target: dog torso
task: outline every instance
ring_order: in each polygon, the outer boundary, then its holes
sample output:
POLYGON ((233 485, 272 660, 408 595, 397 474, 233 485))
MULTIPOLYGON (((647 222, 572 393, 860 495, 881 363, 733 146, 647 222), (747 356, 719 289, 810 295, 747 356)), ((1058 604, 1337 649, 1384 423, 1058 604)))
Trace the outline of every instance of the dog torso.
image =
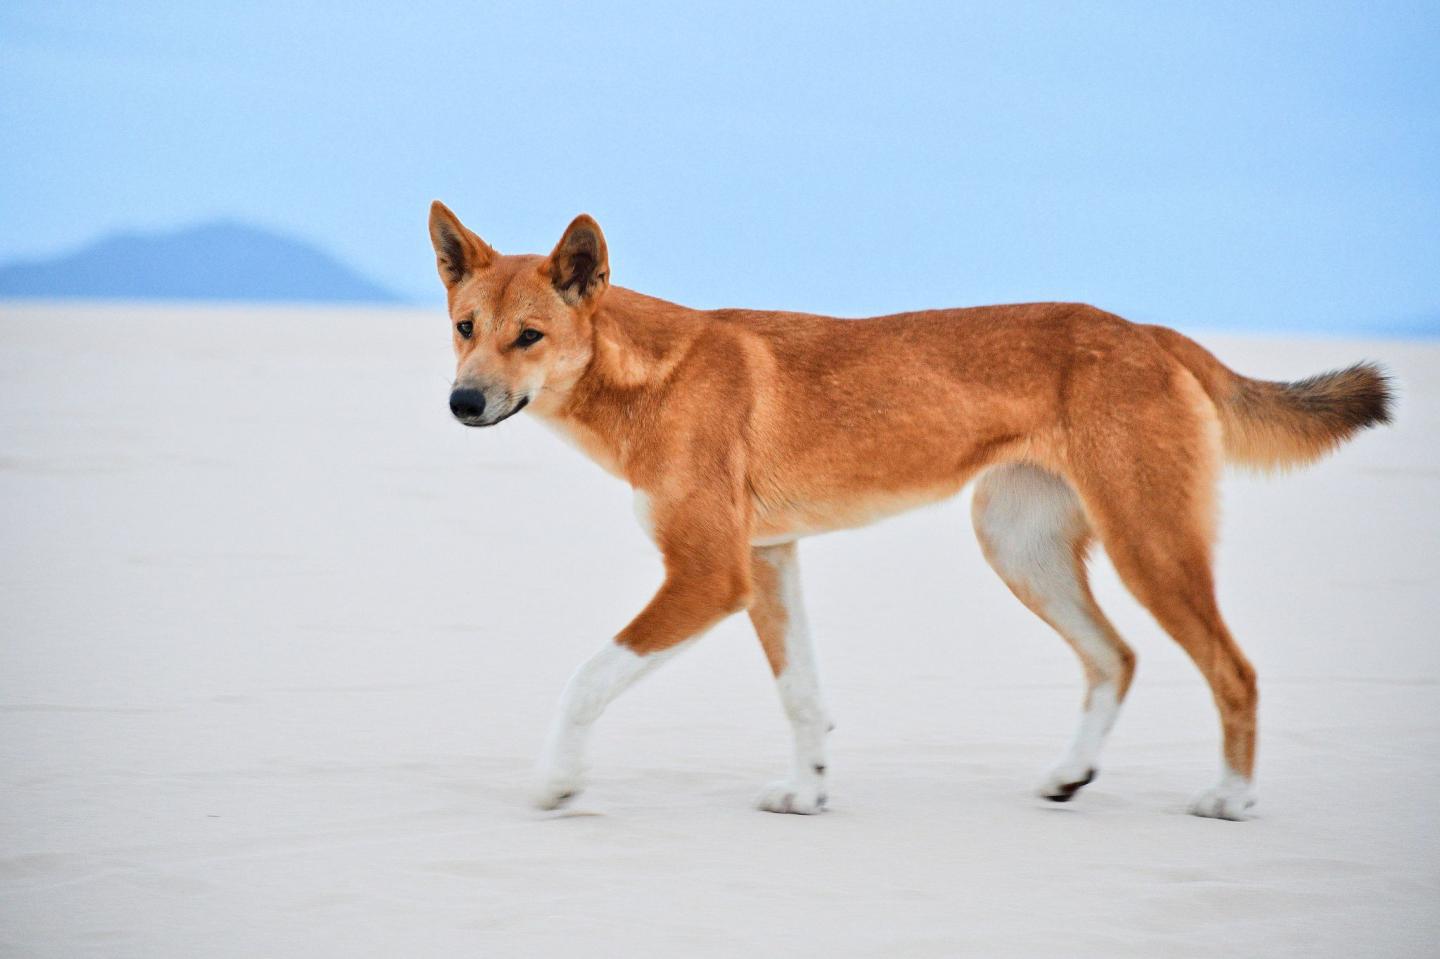
POLYGON ((989 463, 1019 459, 1052 466, 1060 457, 1076 399, 1091 400, 1102 363, 1115 406, 1176 374, 1179 366, 1142 327, 1080 304, 1049 303, 928 311, 856 320, 793 313, 738 310, 696 311, 614 287, 596 318, 596 359, 565 405, 536 410, 600 464, 651 497, 740 470, 755 544, 859 525, 953 495, 989 463))

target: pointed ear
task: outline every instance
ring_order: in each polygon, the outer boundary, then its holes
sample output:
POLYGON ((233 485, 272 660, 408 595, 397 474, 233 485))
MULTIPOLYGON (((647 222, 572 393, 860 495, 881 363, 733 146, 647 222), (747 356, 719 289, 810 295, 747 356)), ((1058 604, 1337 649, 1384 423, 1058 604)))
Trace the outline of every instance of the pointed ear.
POLYGON ((587 214, 580 214, 571 223, 545 264, 545 269, 555 289, 566 302, 573 306, 592 300, 609 287, 608 251, 603 234, 597 222, 587 214))
POLYGON ((465 227, 448 207, 436 199, 431 205, 429 229, 436 256, 439 275, 447 288, 453 287, 468 275, 488 266, 498 254, 476 234, 465 227))

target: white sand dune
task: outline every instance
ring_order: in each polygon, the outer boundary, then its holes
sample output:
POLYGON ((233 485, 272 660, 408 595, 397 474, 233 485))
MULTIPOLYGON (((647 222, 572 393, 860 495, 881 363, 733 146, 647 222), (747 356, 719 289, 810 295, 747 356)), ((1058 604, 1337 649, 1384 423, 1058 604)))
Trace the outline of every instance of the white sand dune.
POLYGON ((737 617, 619 701, 600 724, 590 789, 567 815, 528 809, 529 773, 559 690, 573 667, 637 611, 658 581, 658 560, 632 518, 629 491, 522 416, 492 431, 462 429, 447 414, 448 344, 439 312, 0 306, 0 954, 31 957, 530 956, 1434 956, 1440 948, 1440 398, 1440 345, 1202 336, 1224 360, 1248 374, 1293 378, 1369 356, 1388 362, 1401 383, 1398 426, 1367 434, 1322 465, 1285 478, 1227 478, 1219 566, 1222 607, 1261 674, 1260 806, 1247 824, 1193 819, 1183 808, 1216 774, 1218 725, 1200 677, 1101 563, 1098 597, 1140 654, 1140 674, 1096 782, 1069 806, 1044 803, 1029 791, 1069 739, 1082 691, 1071 652, 1012 598, 978 555, 963 501, 802 546, 805 583, 838 729, 832 740, 832 812, 809 818, 752 812, 753 794, 786 769, 789 735, 748 623, 737 617))

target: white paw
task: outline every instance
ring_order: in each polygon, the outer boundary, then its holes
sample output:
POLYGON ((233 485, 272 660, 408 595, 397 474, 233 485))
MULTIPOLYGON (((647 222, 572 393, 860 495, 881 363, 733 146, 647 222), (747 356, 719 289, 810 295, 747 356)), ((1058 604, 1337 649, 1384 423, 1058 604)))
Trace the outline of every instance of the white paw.
POLYGON ((555 810, 563 807, 583 791, 583 781, 578 773, 554 773, 542 777, 540 784, 535 790, 532 797, 534 805, 543 810, 555 810))
POLYGON ((779 780, 767 786, 757 798, 755 804, 758 809, 771 812, 810 815, 823 812, 827 798, 820 783, 803 783, 792 780, 779 780))
POLYGON ((1040 797, 1056 802, 1067 802, 1096 777, 1098 771, 1093 767, 1083 763, 1063 762, 1051 770, 1035 791, 1040 797))
POLYGON ((1242 780, 1227 779, 1205 791, 1195 798, 1189 808, 1191 814, 1202 817, 1238 821, 1242 821, 1247 818, 1246 813, 1256 802, 1256 797, 1250 784, 1242 780))

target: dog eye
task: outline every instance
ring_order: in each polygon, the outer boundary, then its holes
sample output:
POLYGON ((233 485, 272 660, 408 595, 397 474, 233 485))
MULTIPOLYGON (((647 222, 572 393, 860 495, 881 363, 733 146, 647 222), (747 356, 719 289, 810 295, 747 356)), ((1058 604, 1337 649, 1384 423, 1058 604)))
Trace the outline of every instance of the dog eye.
POLYGON ((473 322, 468 320, 459 323, 456 328, 460 334, 464 339, 470 339, 473 334, 473 322))
POLYGON ((520 334, 516 342, 518 346, 527 347, 532 345, 542 339, 544 335, 541 331, 531 328, 526 328, 520 334))

